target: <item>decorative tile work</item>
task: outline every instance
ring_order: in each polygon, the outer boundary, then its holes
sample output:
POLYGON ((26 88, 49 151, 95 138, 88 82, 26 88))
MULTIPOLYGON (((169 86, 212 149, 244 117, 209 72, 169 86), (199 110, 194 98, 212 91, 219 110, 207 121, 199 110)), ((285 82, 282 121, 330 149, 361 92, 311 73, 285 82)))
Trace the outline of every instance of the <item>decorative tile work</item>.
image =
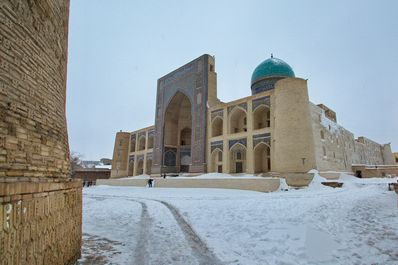
POLYGON ((141 136, 145 136, 144 137, 146 136, 146 131, 143 131, 138 133, 138 138, 136 139, 140 139, 141 136))
POLYGON ((263 134, 253 135, 253 147, 254 147, 258 146, 256 145, 262 142, 266 143, 269 146, 271 146, 271 134, 269 133, 265 133, 263 134))
POLYGON ((136 134, 132 134, 130 138, 131 143, 132 142, 136 141, 136 134))
POLYGON ((268 106, 266 107, 270 108, 270 97, 268 96, 266 97, 255 99, 252 101, 252 110, 254 111, 258 106, 263 105, 268 106))
POLYGON ((135 155, 130 155, 129 158, 129 163, 133 163, 135 160, 135 155))
POLYGON ((155 130, 153 129, 148 132, 148 137, 155 136, 155 130))
POLYGON ((243 138, 239 139, 229 140, 229 149, 230 149, 237 143, 239 143, 246 147, 247 147, 247 140, 246 138, 243 138))
POLYGON ((190 100, 192 108, 192 150, 191 155, 193 168, 200 169, 203 173, 205 170, 205 156, 207 116, 208 76, 207 66, 209 60, 208 55, 204 55, 185 65, 163 77, 158 80, 156 107, 155 124, 155 135, 153 153, 153 160, 152 173, 160 172, 162 161, 175 165, 176 158, 169 154, 169 160, 165 158, 166 150, 163 145, 165 111, 176 93, 181 92, 190 100))
POLYGON ((252 85, 251 89, 252 91, 252 95, 265 91, 271 90, 275 88, 275 85, 278 80, 283 79, 281 78, 269 78, 259 81, 252 85))
POLYGON ((228 109, 228 114, 230 114, 234 108, 239 107, 245 110, 246 112, 247 110, 247 103, 245 102, 241 103, 239 105, 229 106, 228 109))
POLYGON ((215 142, 211 142, 211 152, 212 152, 216 149, 218 148, 219 149, 222 151, 223 151, 223 141, 213 141, 215 142))
POLYGON ((164 165, 166 166, 175 167, 176 165, 176 149, 172 148, 165 147, 164 160, 164 165))
POLYGON ((137 155, 137 162, 145 160, 144 159, 144 155, 143 154, 141 155, 137 155))
POLYGON ((223 109, 219 109, 219 110, 212 111, 211 114, 211 119, 212 121, 215 117, 219 117, 223 118, 223 109))

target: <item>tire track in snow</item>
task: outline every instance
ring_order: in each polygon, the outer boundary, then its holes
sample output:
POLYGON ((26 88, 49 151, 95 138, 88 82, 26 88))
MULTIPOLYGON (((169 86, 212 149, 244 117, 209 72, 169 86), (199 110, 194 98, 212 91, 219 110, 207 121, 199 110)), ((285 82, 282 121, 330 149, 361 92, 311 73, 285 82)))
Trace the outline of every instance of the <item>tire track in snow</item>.
POLYGON ((200 265, 224 265, 213 252, 209 248, 206 243, 202 240, 175 207, 164 201, 141 197, 135 198, 127 196, 119 196, 111 195, 109 196, 88 196, 92 198, 98 197, 113 198, 124 198, 124 199, 140 203, 142 207, 141 217, 139 223, 140 231, 134 257, 135 263, 133 264, 146 265, 150 264, 149 259, 149 254, 148 250, 149 246, 149 236, 152 220, 149 214, 147 205, 141 200, 153 201, 164 205, 172 215, 178 226, 184 234, 185 239, 191 248, 192 254, 200 265))
POLYGON ((140 222, 139 222, 138 226, 140 229, 140 231, 137 239, 137 243, 134 252, 135 250, 134 258, 135 264, 137 264, 148 265, 149 263, 148 241, 148 237, 150 230, 151 219, 149 215, 147 205, 144 203, 140 201, 135 201, 141 204, 142 211, 141 212, 140 222))
POLYGON ((192 250, 192 253, 198 261, 200 265, 221 265, 223 264, 216 256, 208 247, 204 241, 199 237, 190 225, 181 215, 175 207, 170 204, 166 202, 157 200, 152 200, 158 202, 164 205, 170 212, 173 216, 184 235, 192 250))

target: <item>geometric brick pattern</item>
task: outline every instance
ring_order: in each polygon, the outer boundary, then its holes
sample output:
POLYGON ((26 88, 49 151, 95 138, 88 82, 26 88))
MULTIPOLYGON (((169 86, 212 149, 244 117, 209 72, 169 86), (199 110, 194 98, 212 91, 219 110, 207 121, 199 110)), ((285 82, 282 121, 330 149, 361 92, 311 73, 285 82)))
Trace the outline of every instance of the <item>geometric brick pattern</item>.
POLYGON ((0 264, 73 264, 80 255, 81 237, 81 220, 82 216, 81 207, 82 200, 81 185, 81 181, 59 182, 18 182, 4 183, 10 178, 0 178, 1 183, 0 198, 0 264))
POLYGON ((0 0, 0 176, 22 176, 69 177, 69 153, 65 114, 66 80, 67 42, 69 1, 21 0, 0 0))
POLYGON ((70 180, 69 150, 65 112, 66 90, 67 48, 69 5, 69 0, 0 0, 0 264, 73 264, 80 255, 81 239, 82 201, 81 180, 70 180))

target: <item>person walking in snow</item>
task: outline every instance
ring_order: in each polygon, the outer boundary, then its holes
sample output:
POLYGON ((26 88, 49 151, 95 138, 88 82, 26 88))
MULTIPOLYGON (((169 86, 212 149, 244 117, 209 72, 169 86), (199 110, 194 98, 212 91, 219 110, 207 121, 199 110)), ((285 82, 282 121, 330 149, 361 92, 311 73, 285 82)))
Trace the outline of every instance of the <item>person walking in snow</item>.
POLYGON ((149 181, 146 183, 148 183, 148 187, 151 188, 152 186, 152 182, 153 180, 151 178, 147 180, 149 181))

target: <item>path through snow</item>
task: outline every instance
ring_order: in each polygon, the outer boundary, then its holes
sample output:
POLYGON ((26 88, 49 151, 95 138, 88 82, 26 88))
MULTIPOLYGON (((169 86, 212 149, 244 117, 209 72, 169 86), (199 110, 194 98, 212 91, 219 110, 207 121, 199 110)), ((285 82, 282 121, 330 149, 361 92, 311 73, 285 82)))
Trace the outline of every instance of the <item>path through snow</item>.
POLYGON ((193 265, 232 264, 253 265, 278 264, 282 265, 297 264, 373 264, 394 265, 398 263, 398 217, 397 198, 395 192, 388 192, 386 182, 390 180, 359 183, 355 180, 346 180, 345 188, 337 189, 315 185, 308 189, 269 193, 233 190, 209 189, 175 189, 120 187, 101 186, 84 189, 83 231, 84 235, 83 257, 79 264, 88 264, 96 258, 95 264, 150 264, 157 265, 176 264, 193 265), (97 246, 97 255, 92 254, 97 246))

